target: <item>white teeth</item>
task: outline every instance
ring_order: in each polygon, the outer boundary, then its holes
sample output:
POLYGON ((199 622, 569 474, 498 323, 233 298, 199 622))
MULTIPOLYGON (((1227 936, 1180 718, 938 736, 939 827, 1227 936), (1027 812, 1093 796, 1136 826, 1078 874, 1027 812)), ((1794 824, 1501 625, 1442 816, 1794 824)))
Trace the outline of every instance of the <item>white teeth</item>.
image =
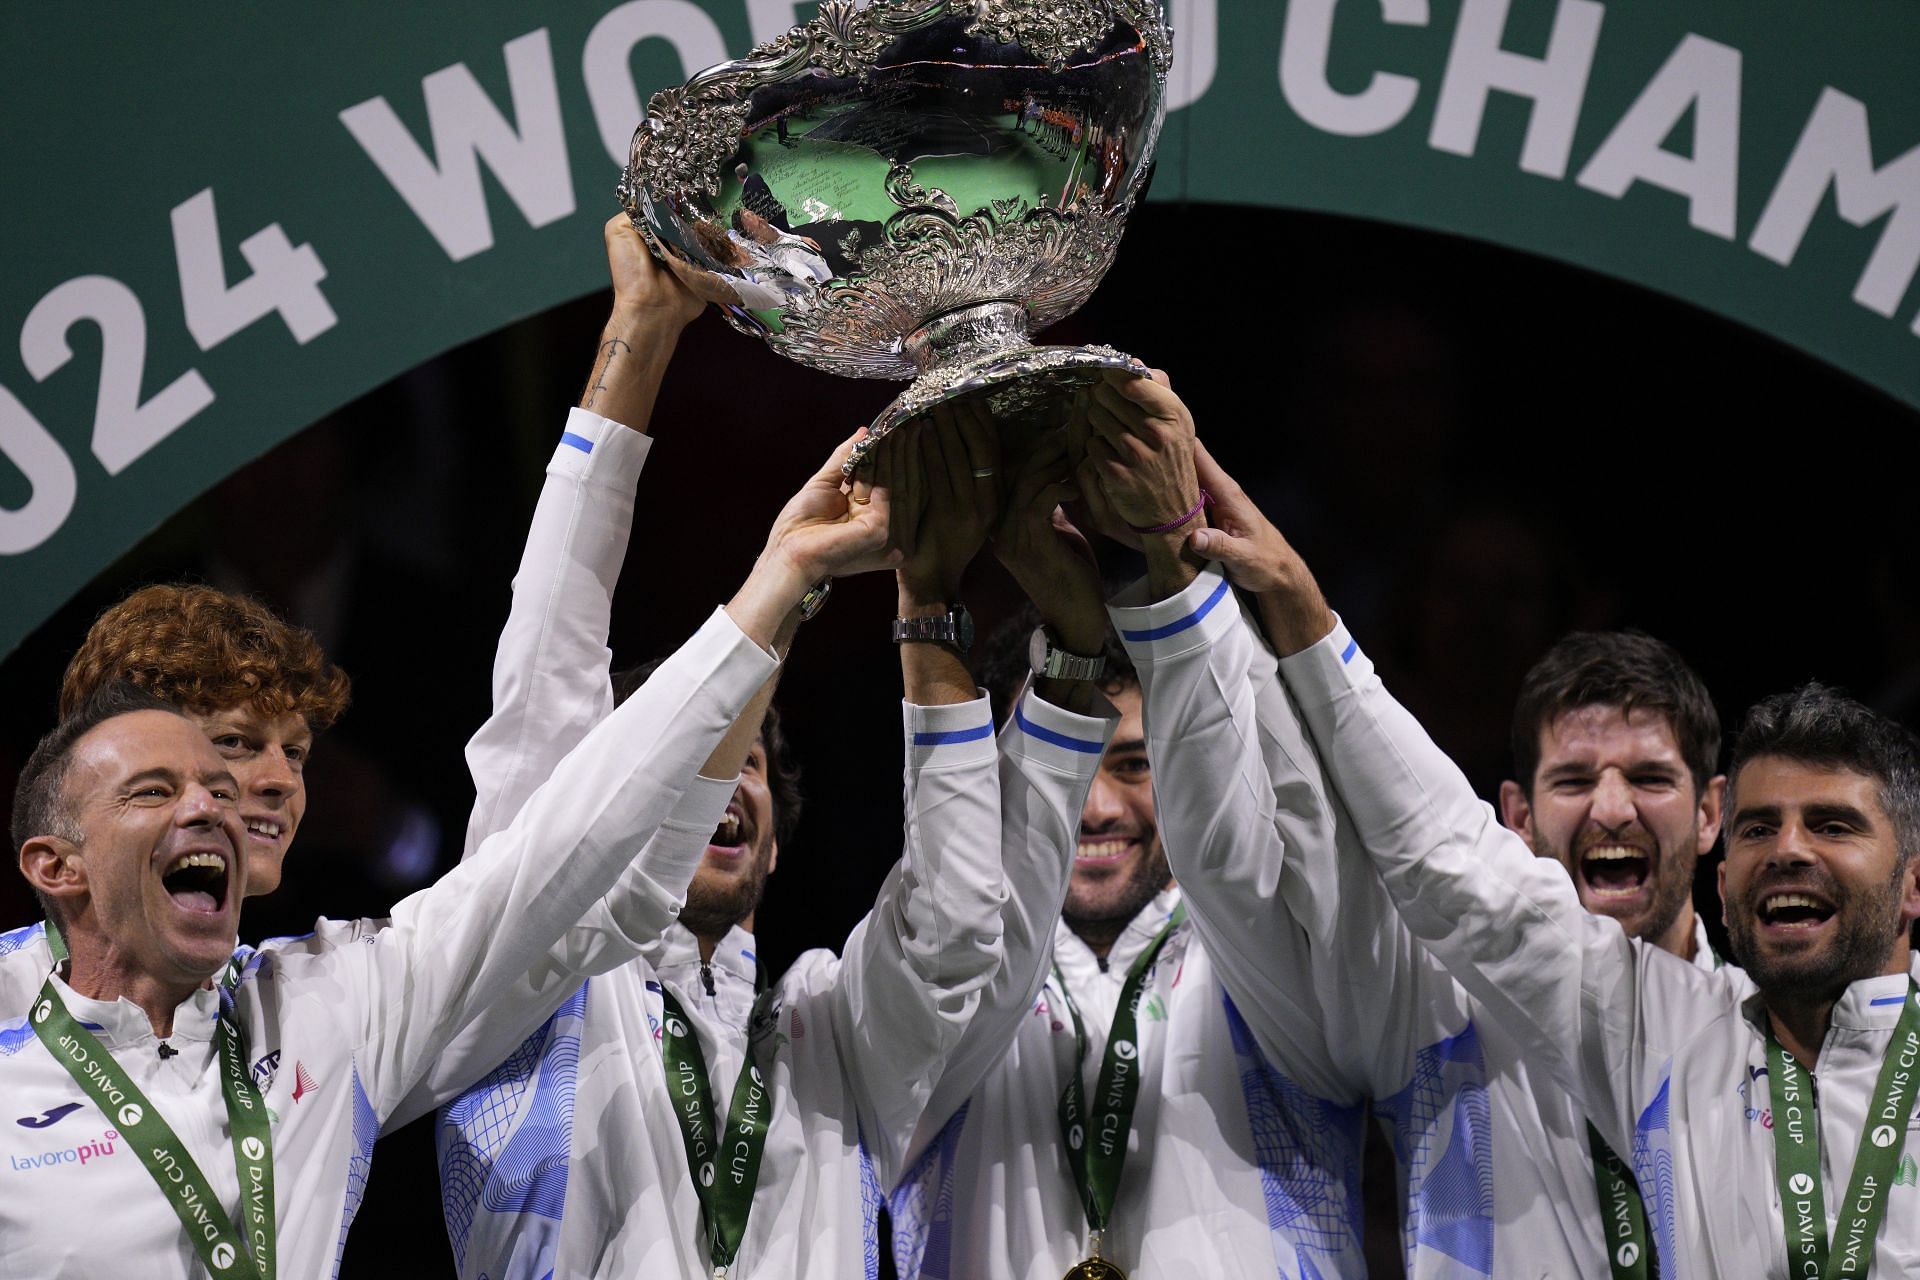
POLYGON ((1616 846, 1604 846, 1591 849, 1584 855, 1588 860, 1597 861, 1622 860, 1634 858, 1645 858, 1646 854, 1635 848, 1616 846))
POLYGON ((1807 895, 1795 893, 1770 895, 1763 903, 1763 911, 1772 912, 1788 908, 1801 907, 1816 910, 1824 909, 1820 903, 1807 895))
POLYGON ((250 819, 246 824, 246 828, 249 832, 266 836, 270 838, 278 838, 282 830, 281 824, 263 819, 250 819))
POLYGON ((1076 856, 1082 858, 1095 858, 1117 856, 1125 852, 1131 842, 1124 840, 1079 841, 1076 851, 1076 856))
POLYGON ((732 845, 740 842, 741 825, 737 819, 729 815, 719 825, 715 834, 715 843, 726 845, 732 845))
POLYGON ((225 870, 225 861, 216 854, 208 853, 189 853, 175 860, 167 869, 167 875, 183 869, 204 867, 219 870, 225 870))

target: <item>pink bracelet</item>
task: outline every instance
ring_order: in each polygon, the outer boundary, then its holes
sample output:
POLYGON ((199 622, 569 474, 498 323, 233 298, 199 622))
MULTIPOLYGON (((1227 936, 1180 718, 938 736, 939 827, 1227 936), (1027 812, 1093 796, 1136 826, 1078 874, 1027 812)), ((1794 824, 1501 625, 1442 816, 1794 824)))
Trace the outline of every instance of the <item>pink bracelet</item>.
POLYGON ((1202 488, 1199 492, 1199 499, 1193 507, 1180 516, 1163 524, 1147 527, 1128 525, 1132 532, 1139 534, 1156 534, 1171 531, 1191 521, 1198 516, 1210 501, 1210 495, 1202 488))

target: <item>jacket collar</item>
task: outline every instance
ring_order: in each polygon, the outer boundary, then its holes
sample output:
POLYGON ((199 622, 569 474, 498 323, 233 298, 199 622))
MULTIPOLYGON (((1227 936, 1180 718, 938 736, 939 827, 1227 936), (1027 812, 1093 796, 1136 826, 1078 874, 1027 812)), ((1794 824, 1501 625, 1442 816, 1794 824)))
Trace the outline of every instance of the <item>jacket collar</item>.
MULTIPOLYGON (((1151 900, 1127 924, 1107 955, 1104 972, 1115 975, 1124 975, 1141 953, 1147 949, 1165 926, 1182 898, 1177 884, 1171 884, 1151 900)), ((1063 919, 1057 924, 1054 953, 1056 962, 1069 981, 1079 982, 1103 971, 1100 960, 1063 919)))

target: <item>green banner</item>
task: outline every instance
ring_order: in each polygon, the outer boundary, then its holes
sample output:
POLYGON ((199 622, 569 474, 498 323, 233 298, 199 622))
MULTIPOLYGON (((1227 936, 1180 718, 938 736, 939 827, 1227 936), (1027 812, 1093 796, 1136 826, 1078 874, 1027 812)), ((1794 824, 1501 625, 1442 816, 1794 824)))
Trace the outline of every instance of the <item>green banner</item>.
MULTIPOLYGON (((11 605, 0 625, 2 654, 142 535, 230 471, 334 408, 452 346, 604 284, 598 224, 615 209, 611 190, 648 93, 815 15, 815 4, 776 0, 558 0, 534 9, 494 0, 448 5, 200 6, 10 5, 0 42, 5 269, 0 275, 0 587, 11 605)), ((1545 0, 1170 0, 1178 50, 1171 116, 1152 197, 1324 210, 1454 232, 1582 265, 1676 296, 1794 344, 1911 404, 1920 405, 1920 75, 1920 9, 1907 0, 1853 0, 1841 7, 1768 0, 1674 0, 1658 5, 1545 0)))

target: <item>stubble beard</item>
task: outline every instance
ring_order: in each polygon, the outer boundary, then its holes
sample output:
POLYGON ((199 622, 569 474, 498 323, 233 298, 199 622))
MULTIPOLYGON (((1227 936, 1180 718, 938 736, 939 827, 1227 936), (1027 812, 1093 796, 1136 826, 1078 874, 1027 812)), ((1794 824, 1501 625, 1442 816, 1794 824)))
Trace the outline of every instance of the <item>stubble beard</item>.
POLYGON ((1808 954, 1782 956, 1761 951, 1755 926, 1758 901, 1776 888, 1751 891, 1727 913, 1728 942, 1735 960, 1766 995, 1794 1000, 1825 1001, 1837 999, 1852 982, 1881 974, 1896 939, 1908 936, 1909 928, 1902 916, 1899 885, 1908 866, 1902 858, 1890 880, 1861 893, 1847 891, 1828 878, 1814 887, 1835 903, 1835 934, 1826 946, 1808 954))
MULTIPOLYGON (((1657 945, 1678 919, 1682 909, 1691 903, 1694 874, 1698 859, 1698 826, 1697 820, 1683 847, 1670 851, 1656 838, 1648 872, 1654 883, 1654 893, 1645 918, 1629 928, 1629 921, 1589 906, 1583 896, 1581 905, 1590 914, 1618 920, 1629 935, 1657 945), (1684 865, 1686 874, 1670 874, 1684 865)), ((1553 848, 1543 837, 1537 837, 1532 846, 1536 856, 1551 858, 1561 865, 1580 893, 1579 856, 1573 847, 1563 850, 1553 848)))
POLYGON ((771 840, 769 836, 766 840, 756 839, 749 863, 741 876, 723 881, 719 886, 703 882, 698 872, 688 890, 685 903, 679 914, 679 922, 697 937, 717 941, 734 926, 754 914, 761 901, 769 874, 769 855, 771 840))
POLYGON ((1084 937, 1090 933, 1113 938, 1149 903, 1172 882, 1171 871, 1162 843, 1156 838, 1148 852, 1134 866, 1111 898, 1101 903, 1077 902, 1071 882, 1062 915, 1073 932, 1084 937))

